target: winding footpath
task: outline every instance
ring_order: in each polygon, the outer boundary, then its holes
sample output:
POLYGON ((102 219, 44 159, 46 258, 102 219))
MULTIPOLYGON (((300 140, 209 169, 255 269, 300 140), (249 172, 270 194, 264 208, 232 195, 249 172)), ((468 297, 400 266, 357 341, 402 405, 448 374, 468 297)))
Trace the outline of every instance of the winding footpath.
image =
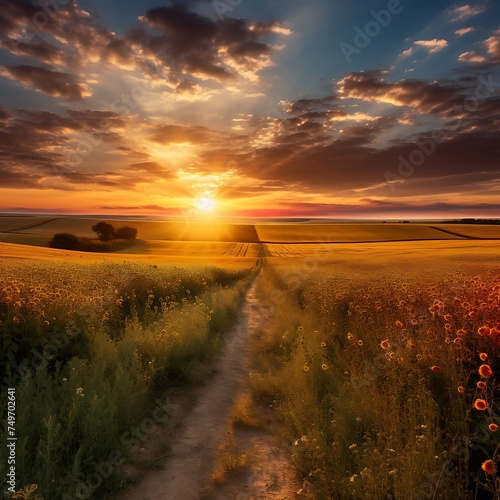
POLYGON ((205 499, 218 500, 229 499, 242 500, 274 498, 284 499, 297 497, 296 492, 300 488, 282 450, 271 433, 263 429, 235 429, 234 435, 239 449, 245 450, 251 458, 248 469, 234 476, 227 477, 224 484, 211 490, 207 490, 216 461, 218 448, 227 436, 230 428, 230 413, 236 396, 243 388, 249 369, 249 340, 254 333, 270 325, 272 313, 259 300, 256 293, 256 277, 251 285, 243 302, 238 323, 225 337, 225 342, 217 360, 215 372, 202 387, 196 390, 195 405, 171 440, 169 456, 161 469, 148 472, 144 478, 129 491, 117 498, 121 500, 192 500, 205 499))

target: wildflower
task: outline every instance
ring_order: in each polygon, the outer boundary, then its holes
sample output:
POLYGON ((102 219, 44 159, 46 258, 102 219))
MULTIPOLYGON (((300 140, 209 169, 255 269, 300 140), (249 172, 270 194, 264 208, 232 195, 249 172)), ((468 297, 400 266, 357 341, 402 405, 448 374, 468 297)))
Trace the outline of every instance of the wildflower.
POLYGON ((432 371, 437 374, 441 374, 442 373, 442 369, 439 366, 435 365, 430 368, 431 370, 432 371))
POLYGON ((362 340, 358 340, 357 344, 360 346, 364 345, 363 344, 363 341, 362 340))
POLYGON ((478 398, 474 403, 474 408, 478 410, 483 411, 487 409, 488 407, 488 406, 487 402, 483 399, 478 398))
POLYGON ((308 373, 309 369, 308 365, 304 365, 303 369, 306 373, 307 371, 308 373))
POLYGON ((495 474, 496 470, 495 464, 494 464, 493 460, 487 460, 482 463, 481 468, 486 474, 491 475, 495 474))
POLYGON ((320 346, 321 344, 321 347, 326 347, 326 343, 325 342, 321 342, 320 346))
POLYGON ((456 335, 460 337, 466 335, 466 331, 462 329, 460 329, 456 331, 456 335))
POLYGON ((397 328, 401 328, 403 327, 403 323, 401 321, 397 320, 395 323, 395 325, 397 328))
POLYGON ((488 364, 483 364, 479 367, 478 371, 482 378, 488 378, 492 376, 493 374, 493 372, 491 368, 488 364))
POLYGON ((357 446, 357 445, 358 444, 354 443, 350 445, 349 448, 351 450, 355 449, 357 446))
POLYGON ((395 469, 391 470, 390 470, 388 474, 392 476, 392 475, 396 475, 397 474, 397 470, 395 469))
POLYGON ((381 348, 386 349, 390 348, 390 342, 389 344, 388 340, 383 340, 380 344, 381 348))
POLYGON ((457 389, 460 394, 462 394, 466 391, 465 390, 463 386, 458 386, 458 388, 457 389))
POLYGON ((497 432, 499 427, 498 426, 498 425, 494 423, 490 423, 488 427, 491 432, 497 432))
POLYGON ((485 336, 489 334, 490 332, 490 328, 486 325, 482 325, 478 330, 478 334, 481 336, 485 336))
POLYGON ((420 361, 423 359, 421 354, 417 354, 416 357, 417 360, 420 361))
POLYGON ((351 476, 350 481, 352 483, 354 483, 356 478, 359 476, 357 474, 353 474, 355 475, 351 476))
POLYGON ((478 381, 477 384, 476 383, 478 389, 482 390, 486 388, 486 383, 482 381, 478 381))
POLYGON ((76 394, 82 396, 83 398, 84 394, 84 389, 81 387, 77 387, 76 390, 76 394))
POLYGON ((322 365, 322 370, 324 370, 324 371, 328 370, 328 365, 324 363, 322 365))
POLYGON ((347 339, 351 341, 354 340, 354 335, 353 337, 352 333, 348 333, 347 338, 347 339))

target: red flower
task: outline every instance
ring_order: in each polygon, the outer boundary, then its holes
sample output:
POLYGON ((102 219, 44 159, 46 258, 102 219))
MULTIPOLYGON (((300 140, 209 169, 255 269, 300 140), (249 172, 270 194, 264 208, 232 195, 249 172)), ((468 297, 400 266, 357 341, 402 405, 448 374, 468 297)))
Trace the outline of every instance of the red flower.
POLYGON ((487 409, 488 407, 488 406, 487 402, 483 399, 478 398, 474 403, 474 408, 478 410, 483 411, 487 409))
POLYGON ((488 378, 492 376, 493 374, 493 372, 491 368, 488 364, 483 364, 479 367, 478 371, 482 378, 488 378))
POLYGON ((439 366, 435 365, 430 368, 433 372, 437 374, 441 374, 442 373, 442 369, 439 366))
POLYGON ((490 328, 486 325, 482 325, 478 330, 478 334, 481 336, 485 336, 489 334, 490 332, 490 328))
POLYGON ((491 460, 487 460, 482 463, 481 468, 486 474, 491 475, 495 474, 496 470, 496 468, 494 462, 491 460))

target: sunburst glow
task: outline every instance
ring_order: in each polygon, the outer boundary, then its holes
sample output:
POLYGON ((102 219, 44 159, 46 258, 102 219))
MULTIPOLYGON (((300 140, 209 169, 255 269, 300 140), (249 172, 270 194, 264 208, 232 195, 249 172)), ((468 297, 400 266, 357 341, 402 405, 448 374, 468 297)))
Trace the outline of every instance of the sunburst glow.
POLYGON ((197 209, 203 212, 212 212, 215 207, 215 200, 211 198, 207 197, 200 197, 195 200, 195 205, 197 209))

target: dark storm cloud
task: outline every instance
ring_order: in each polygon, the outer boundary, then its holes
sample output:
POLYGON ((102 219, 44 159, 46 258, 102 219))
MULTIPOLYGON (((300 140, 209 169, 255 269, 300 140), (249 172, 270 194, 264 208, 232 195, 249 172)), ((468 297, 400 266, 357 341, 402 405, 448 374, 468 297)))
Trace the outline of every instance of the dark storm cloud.
MULTIPOLYGON (((44 111, 35 112, 20 110, 12 114, 0 108, 0 185, 22 189, 30 188, 45 189, 57 182, 56 189, 73 190, 84 190, 96 185, 106 188, 133 189, 139 184, 149 181, 136 173, 148 174, 147 164, 139 164, 129 172, 126 168, 116 172, 107 171, 94 173, 78 171, 68 166, 66 156, 71 144, 70 133, 87 133, 95 131, 96 123, 100 123, 104 118, 109 124, 108 132, 102 136, 103 140, 108 140, 112 137, 120 137, 113 129, 120 130, 125 124, 125 118, 115 113, 90 110, 80 111, 68 110, 67 117, 44 111)), ((169 175, 164 173, 163 177, 169 175)))
POLYGON ((37 42, 28 43, 20 41, 6 40, 1 40, 0 45, 1 47, 17 55, 26 55, 31 56, 42 62, 50 64, 62 65, 67 62, 65 53, 60 49, 42 40, 37 42))
POLYGON ((216 21, 192 11, 184 4, 175 1, 171 6, 151 9, 139 19, 152 29, 162 32, 159 36, 153 35, 142 29, 133 30, 128 39, 136 48, 144 50, 152 60, 161 61, 168 71, 171 78, 178 81, 182 79, 182 75, 190 74, 222 81, 233 79, 243 70, 258 71, 266 57, 274 51, 274 47, 263 39, 278 32, 280 26, 276 23, 254 23, 241 19, 226 18, 216 21))
POLYGON ((74 76, 70 74, 51 70, 45 68, 26 65, 18 66, 0 66, 0 75, 33 87, 55 97, 61 97, 73 100, 80 100, 91 94, 85 85, 75 82, 74 76))
POLYGON ((472 90, 461 82, 442 83, 417 80, 402 80, 398 82, 387 82, 384 78, 385 72, 379 71, 368 71, 370 72, 348 73, 339 83, 339 91, 344 98, 352 98, 364 101, 390 103, 396 106, 407 106, 413 108, 416 112, 424 114, 430 113, 446 117, 454 117, 457 113, 454 107, 462 105, 472 90))

